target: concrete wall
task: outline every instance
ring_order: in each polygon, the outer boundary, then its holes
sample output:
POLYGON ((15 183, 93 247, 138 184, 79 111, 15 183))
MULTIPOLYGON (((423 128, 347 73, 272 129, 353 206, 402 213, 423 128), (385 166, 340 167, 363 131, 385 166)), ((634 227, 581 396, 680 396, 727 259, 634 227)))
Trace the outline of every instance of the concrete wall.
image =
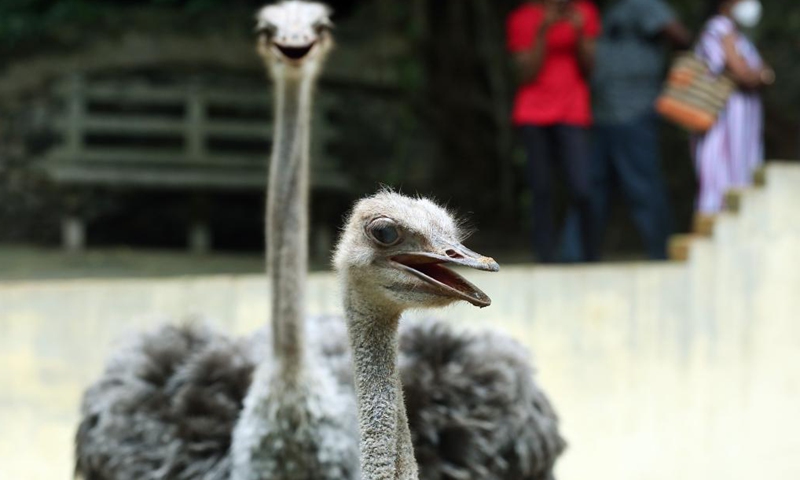
MULTIPOLYGON (((559 480, 598 479, 800 479, 800 413, 800 208, 800 170, 777 164, 768 171, 768 188, 746 192, 740 213, 723 215, 713 238, 695 242, 688 263, 548 268, 510 267, 498 273, 469 275, 495 300, 485 311, 462 305, 438 313, 465 328, 502 328, 533 349, 541 381, 558 408, 570 447, 557 469, 559 480)), ((233 333, 244 334, 262 325, 266 315, 265 284, 260 277, 212 277, 137 281, 82 281, 0 285, 0 479, 66 479, 71 473, 71 445, 81 391, 99 373, 115 339, 168 320, 199 314, 233 333)), ((308 300, 311 312, 340 312, 335 280, 329 275, 313 275, 308 300)))

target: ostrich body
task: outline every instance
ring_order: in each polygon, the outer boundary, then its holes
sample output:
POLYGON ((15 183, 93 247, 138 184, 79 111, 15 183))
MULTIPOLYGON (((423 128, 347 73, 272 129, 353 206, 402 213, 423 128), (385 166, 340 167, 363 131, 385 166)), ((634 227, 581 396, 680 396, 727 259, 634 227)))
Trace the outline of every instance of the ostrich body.
POLYGON ((233 480, 320 479, 340 480, 358 478, 358 450, 353 387, 340 382, 319 349, 305 346, 304 294, 307 265, 309 134, 312 94, 322 63, 331 47, 329 11, 324 5, 310 2, 288 1, 265 7, 258 13, 259 51, 274 81, 275 123, 266 212, 267 266, 271 289, 271 332, 256 337, 270 346, 269 351, 225 339, 219 335, 189 327, 178 329, 169 327, 131 347, 86 395, 77 441, 77 472, 89 478, 229 478, 233 480), (140 361, 160 368, 154 412, 127 400, 144 394, 137 378, 142 367, 140 361), (154 421, 128 440, 120 437, 135 426, 138 417, 154 421), (202 428, 213 427, 213 435, 206 435, 202 428), (123 443, 132 449, 125 459, 123 443), (232 378, 242 382, 231 387, 232 378))
MULTIPOLYGON (((163 327, 134 338, 113 354, 102 376, 85 393, 76 444, 76 473, 88 480, 194 480, 310 478, 359 479, 355 388, 346 322, 336 317, 303 318, 303 294, 307 259, 308 127, 314 82, 331 43, 327 8, 311 2, 290 1, 263 8, 258 17, 259 50, 274 80, 276 117, 267 211, 267 257, 273 297, 271 325, 249 338, 233 339, 209 329, 191 325, 163 327)), ((409 425, 420 476, 423 480, 498 479, 535 480, 550 479, 553 463, 564 448, 554 411, 535 382, 526 351, 515 340, 493 332, 460 333, 442 321, 404 322, 388 339, 399 344, 399 364, 393 368, 402 380, 407 409, 394 407, 408 419, 395 425, 409 425)))
POLYGON ((259 14, 259 53, 263 57, 275 84, 275 130, 269 176, 266 226, 267 268, 271 282, 272 356, 259 363, 234 432, 232 444, 233 480, 290 479, 348 479, 357 476, 357 447, 354 439, 352 390, 338 383, 318 351, 304 348, 304 296, 307 266, 309 149, 312 94, 323 60, 331 46, 329 10, 321 4, 293 1, 265 7, 259 14))

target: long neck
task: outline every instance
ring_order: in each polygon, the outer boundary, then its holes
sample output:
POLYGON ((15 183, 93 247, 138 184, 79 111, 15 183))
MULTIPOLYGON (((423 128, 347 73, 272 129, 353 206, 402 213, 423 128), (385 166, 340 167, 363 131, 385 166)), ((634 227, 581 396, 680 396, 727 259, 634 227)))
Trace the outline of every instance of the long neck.
POLYGON ((270 278, 274 351, 282 373, 291 377, 297 375, 302 369, 303 347, 303 311, 308 255, 307 239, 308 235, 308 211, 309 127, 311 108, 313 80, 310 76, 288 77, 284 75, 275 77, 275 117, 273 147, 267 196, 266 221, 267 270, 270 278))
POLYGON ((348 329, 353 354, 356 392, 358 400, 362 479, 367 480, 414 480, 418 478, 397 364, 399 312, 383 310, 365 302, 354 292, 348 291, 345 304, 347 313, 348 329))

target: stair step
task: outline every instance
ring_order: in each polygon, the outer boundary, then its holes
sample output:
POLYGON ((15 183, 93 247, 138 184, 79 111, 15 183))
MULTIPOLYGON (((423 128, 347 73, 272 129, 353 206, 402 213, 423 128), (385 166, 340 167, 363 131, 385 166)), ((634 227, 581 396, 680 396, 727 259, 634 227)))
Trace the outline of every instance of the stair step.
POLYGON ((746 189, 731 189, 725 193, 724 200, 724 209, 731 213, 740 213, 746 192, 746 189))
POLYGON ((670 237, 668 245, 668 256, 669 260, 680 262, 685 262, 689 259, 692 242, 698 237, 694 234, 678 234, 670 237))
POLYGON ((695 213, 693 220, 693 227, 692 232, 693 234, 705 237, 712 237, 714 230, 714 226, 716 219, 715 215, 695 213))
POLYGON ((756 187, 762 187, 766 186, 767 180, 767 168, 766 164, 762 164, 761 166, 756 169, 753 173, 753 185, 756 187))

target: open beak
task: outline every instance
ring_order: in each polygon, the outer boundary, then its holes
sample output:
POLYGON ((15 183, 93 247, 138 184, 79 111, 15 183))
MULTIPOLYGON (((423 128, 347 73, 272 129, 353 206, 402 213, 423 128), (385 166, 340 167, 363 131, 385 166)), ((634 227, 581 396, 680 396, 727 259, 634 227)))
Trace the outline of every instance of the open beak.
POLYGON ((273 47, 275 51, 288 60, 297 62, 305 58, 312 50, 316 43, 317 42, 312 42, 306 45, 293 46, 282 45, 277 43, 273 43, 273 47))
POLYGON ((460 275, 450 269, 446 265, 462 266, 485 271, 495 272, 499 271, 499 265, 492 258, 483 256, 466 248, 460 244, 448 244, 438 252, 412 252, 396 255, 390 258, 395 266, 409 273, 426 282, 439 293, 469 302, 475 306, 483 308, 491 305, 491 299, 482 291, 460 275))

